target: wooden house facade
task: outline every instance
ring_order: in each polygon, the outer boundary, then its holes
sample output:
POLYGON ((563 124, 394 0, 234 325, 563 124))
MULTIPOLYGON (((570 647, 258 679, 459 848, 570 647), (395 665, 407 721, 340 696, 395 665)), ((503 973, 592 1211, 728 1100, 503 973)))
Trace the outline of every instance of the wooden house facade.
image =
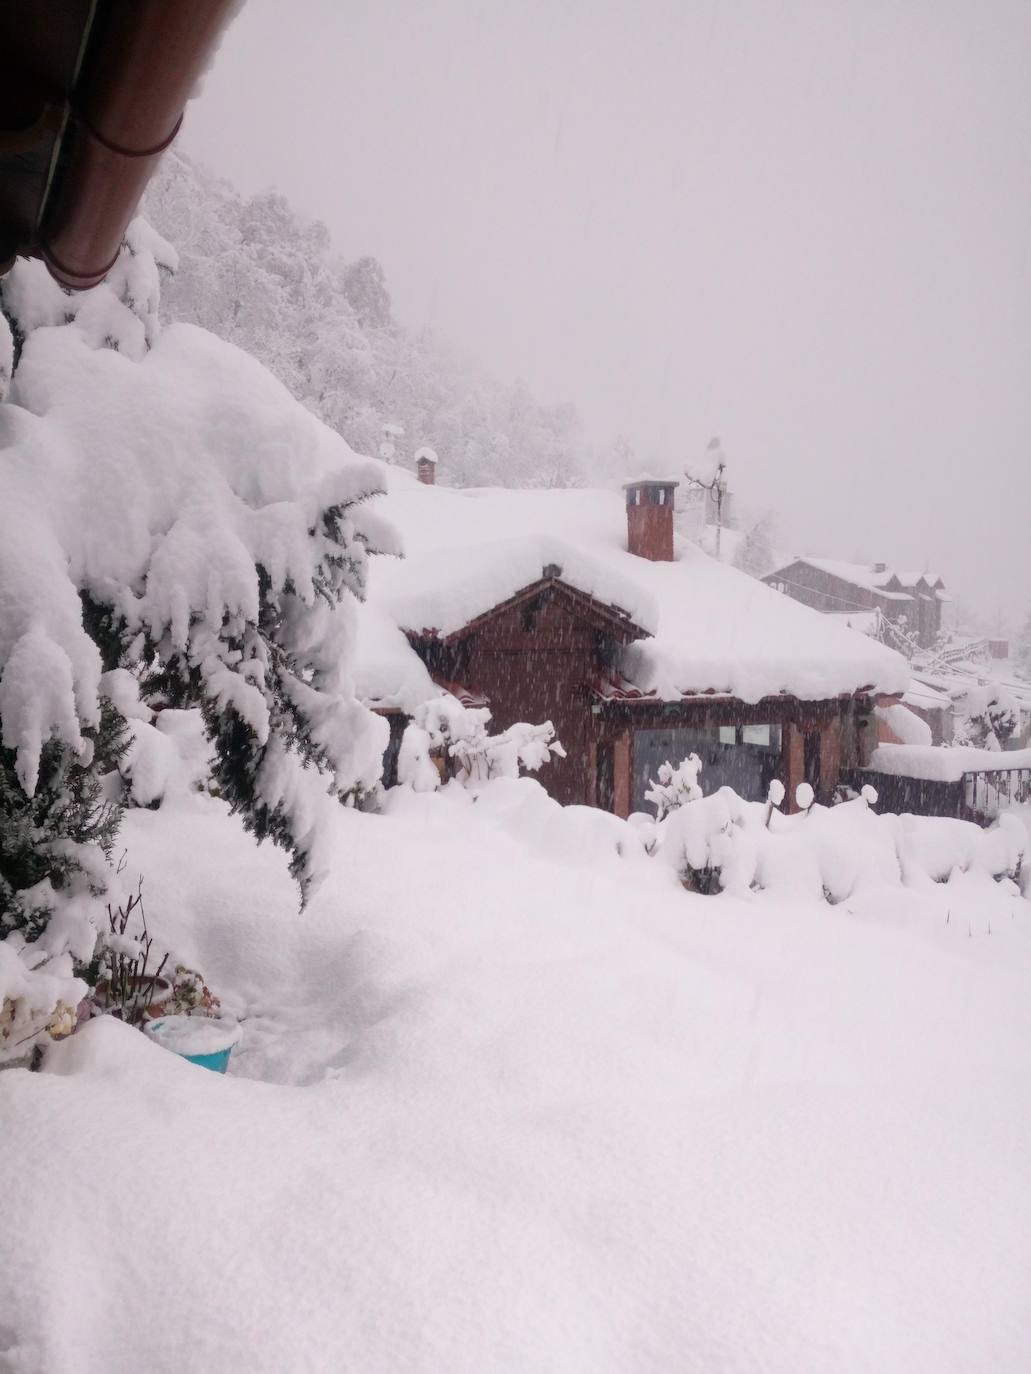
MULTIPOLYGON (((623 608, 587 593, 565 577, 560 563, 543 565, 539 577, 449 632, 406 628, 407 640, 436 683, 461 684, 466 693, 489 704, 495 730, 523 721, 551 721, 566 752, 542 770, 539 781, 559 803, 593 805, 624 817, 646 806, 644 795, 662 762, 699 754, 707 793, 727 783, 748 800, 763 800, 773 777, 784 781, 790 801, 798 784, 808 780, 819 797, 830 799, 845 770, 859 766, 876 743, 875 705, 899 699, 863 682, 836 696, 810 700, 784 690, 750 702, 713 687, 671 698, 654 690, 644 690, 625 678, 621 668, 626 647, 649 640, 651 631, 623 608)), ((673 483, 645 479, 626 488, 626 551, 651 562, 673 562, 673 483)))

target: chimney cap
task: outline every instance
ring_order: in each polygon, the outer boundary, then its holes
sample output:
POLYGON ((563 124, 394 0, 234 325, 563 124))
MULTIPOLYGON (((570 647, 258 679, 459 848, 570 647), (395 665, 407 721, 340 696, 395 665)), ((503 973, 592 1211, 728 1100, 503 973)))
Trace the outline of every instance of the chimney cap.
POLYGON ((657 487, 676 488, 679 484, 679 480, 671 477, 658 477, 647 474, 643 474, 623 484, 622 490, 628 490, 641 487, 657 487))
POLYGON ((415 451, 414 457, 415 463, 428 463, 435 464, 439 461, 438 456, 434 449, 428 446, 424 446, 415 451))

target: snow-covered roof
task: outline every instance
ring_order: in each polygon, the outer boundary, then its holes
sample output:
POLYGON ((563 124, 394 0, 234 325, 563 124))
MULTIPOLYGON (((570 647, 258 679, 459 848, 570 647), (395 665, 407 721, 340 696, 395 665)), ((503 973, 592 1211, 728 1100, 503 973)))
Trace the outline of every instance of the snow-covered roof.
POLYGON ((626 548, 626 510, 621 493, 602 489, 457 489, 423 485, 403 469, 385 469, 389 495, 385 512, 399 529, 407 555, 404 560, 374 559, 369 578, 368 618, 379 630, 366 629, 359 653, 359 691, 389 700, 392 676, 400 676, 402 643, 388 629, 451 634, 539 580, 548 564, 559 567, 562 581, 606 606, 614 606, 649 635, 621 649, 617 667, 628 683, 665 701, 713 691, 755 703, 767 695, 790 694, 809 700, 831 698, 865 688, 888 694, 902 693, 908 684, 908 665, 899 654, 776 592, 742 572, 716 562, 687 540, 677 537, 675 562, 653 562, 630 554, 626 548), (373 651, 377 644, 387 651, 378 662, 373 651))
POLYGON ((925 710, 933 709, 952 710, 952 699, 945 693, 913 677, 903 697, 903 701, 906 705, 915 706, 925 710))
POLYGON ((879 570, 870 565, 805 556, 795 558, 792 562, 799 562, 859 587, 875 591, 886 598, 903 601, 911 599, 908 593, 888 590, 888 585, 897 575, 889 569, 879 570))
POLYGON ((922 581, 932 588, 942 581, 936 572, 928 571, 917 571, 908 570, 904 571, 896 571, 895 575, 902 584, 907 587, 915 586, 922 581))
POLYGON ((838 612, 823 613, 844 626, 868 635, 873 634, 877 627, 879 612, 875 609, 842 613, 838 612))
POLYGON ((1018 769, 1031 769, 1031 749, 1008 751, 990 750, 972 747, 925 746, 902 744, 881 744, 872 753, 869 768, 873 771, 926 780, 953 782, 959 781, 966 772, 994 772, 1018 769))
POLYGON ((438 456, 435 450, 428 446, 422 446, 415 451, 414 456, 415 462, 428 462, 434 464, 438 463, 438 456))
POLYGON ((897 600, 910 600, 910 592, 889 590, 891 582, 896 581, 904 588, 915 588, 922 582, 942 601, 952 600, 944 593, 942 580, 936 572, 926 571, 898 570, 880 566, 806 556, 796 556, 791 562, 804 564, 856 586, 875 591, 887 598, 897 600))
POLYGON ((680 478, 673 476, 652 474, 647 472, 643 472, 632 477, 622 484, 624 490, 631 487, 646 485, 680 486, 680 478))

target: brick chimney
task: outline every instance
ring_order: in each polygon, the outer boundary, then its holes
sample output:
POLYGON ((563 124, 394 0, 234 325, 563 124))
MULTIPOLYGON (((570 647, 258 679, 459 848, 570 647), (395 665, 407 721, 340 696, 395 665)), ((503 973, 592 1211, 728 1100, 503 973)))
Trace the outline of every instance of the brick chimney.
POLYGON ((422 483, 430 485, 435 485, 435 476, 438 457, 435 451, 429 447, 421 447, 414 455, 416 466, 417 479, 422 483))
POLYGON ((674 561, 674 492, 679 483, 673 480, 643 477, 625 484, 627 517, 627 548, 630 553, 654 561, 674 561))

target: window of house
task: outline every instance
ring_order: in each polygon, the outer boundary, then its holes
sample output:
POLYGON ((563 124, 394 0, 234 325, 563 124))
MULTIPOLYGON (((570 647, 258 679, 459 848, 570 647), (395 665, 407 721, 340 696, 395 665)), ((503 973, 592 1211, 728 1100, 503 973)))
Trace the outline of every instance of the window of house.
POLYGON ((693 752, 702 759, 701 785, 704 794, 709 795, 727 784, 746 800, 760 801, 765 799, 770 781, 779 773, 781 754, 781 726, 774 724, 726 725, 703 728, 669 727, 634 731, 631 788, 631 806, 633 810, 650 811, 645 795, 663 762, 677 764, 693 752))

